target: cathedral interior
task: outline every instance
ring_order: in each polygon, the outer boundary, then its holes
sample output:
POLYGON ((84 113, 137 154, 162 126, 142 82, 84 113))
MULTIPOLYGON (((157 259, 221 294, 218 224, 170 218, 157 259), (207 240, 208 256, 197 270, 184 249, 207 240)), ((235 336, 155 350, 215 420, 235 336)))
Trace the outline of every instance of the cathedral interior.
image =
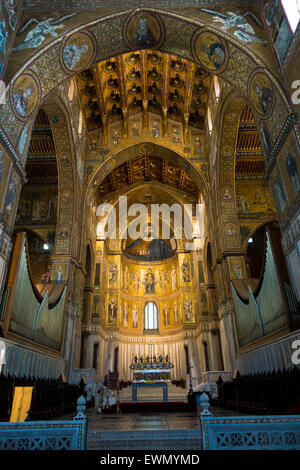
MULTIPOLYGON (((88 1, 3 0, 0 12, 0 360, 0 429, 12 413, 14 387, 34 386, 30 415, 33 421, 75 413, 78 386, 84 391, 89 413, 122 411, 123 418, 134 404, 139 414, 136 385, 143 385, 137 393, 155 414, 161 413, 161 388, 147 390, 146 385, 163 385, 165 412, 197 410, 202 394, 207 393, 213 406, 231 416, 241 413, 252 415, 300 415, 300 88, 300 69, 297 55, 300 45, 300 5, 297 0, 213 1, 88 1), (63 413, 57 412, 59 401, 47 406, 46 384, 70 390, 63 413), (234 391, 239 390, 239 407, 234 391)), ((100 430, 110 429, 102 418, 100 430)), ((295 445, 300 449, 300 431, 295 445)), ((116 420, 114 430, 121 429, 116 420)))

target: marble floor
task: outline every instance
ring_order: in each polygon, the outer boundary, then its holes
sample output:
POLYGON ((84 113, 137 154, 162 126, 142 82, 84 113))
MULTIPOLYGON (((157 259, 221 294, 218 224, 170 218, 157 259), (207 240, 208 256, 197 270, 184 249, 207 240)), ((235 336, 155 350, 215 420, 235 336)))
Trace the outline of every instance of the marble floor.
MULTIPOLYGON (((144 450, 148 449, 175 450, 201 449, 202 444, 200 427, 200 422, 196 411, 182 412, 150 413, 140 413, 98 414, 96 407, 86 409, 85 414, 88 418, 87 437, 87 449, 92 450, 144 450)), ((214 416, 237 416, 241 414, 215 407, 209 409, 214 416)), ((69 414, 59 419, 70 420, 74 418, 74 414, 69 414)))
MULTIPOLYGON (((109 431, 136 430, 191 429, 199 428, 200 423, 196 412, 185 412, 153 413, 130 413, 126 414, 120 413, 119 415, 115 414, 98 414, 96 407, 87 409, 85 413, 88 419, 88 431, 100 431, 111 430, 109 431)), ((235 412, 215 407, 211 407, 210 410, 214 416, 241 416, 243 413, 235 413, 235 412)), ((72 419, 75 415, 65 415, 62 419, 72 419)))

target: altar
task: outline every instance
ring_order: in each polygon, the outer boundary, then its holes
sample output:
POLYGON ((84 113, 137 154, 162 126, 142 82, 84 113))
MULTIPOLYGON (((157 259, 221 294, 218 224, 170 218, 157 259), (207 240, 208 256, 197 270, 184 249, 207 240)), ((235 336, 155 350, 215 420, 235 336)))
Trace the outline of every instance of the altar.
POLYGON ((137 403, 137 394, 138 388, 161 387, 163 390, 163 402, 168 402, 168 382, 170 382, 171 376, 171 369, 174 367, 170 360, 169 354, 164 357, 161 354, 157 357, 152 355, 144 358, 143 356, 133 358, 130 367, 133 371, 132 396, 132 402, 137 403))
POLYGON ((158 387, 162 387, 163 389, 163 402, 168 402, 168 393, 167 382, 155 382, 149 383, 143 382, 145 383, 139 382, 135 382, 132 386, 132 402, 135 403, 137 402, 137 392, 138 388, 158 387))

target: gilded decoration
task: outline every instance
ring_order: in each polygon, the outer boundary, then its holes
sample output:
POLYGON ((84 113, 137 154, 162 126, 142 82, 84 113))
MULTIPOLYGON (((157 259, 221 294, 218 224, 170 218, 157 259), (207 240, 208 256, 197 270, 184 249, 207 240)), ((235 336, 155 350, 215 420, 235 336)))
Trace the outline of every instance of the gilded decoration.
POLYGON ((204 67, 211 72, 215 73, 219 73, 223 72, 226 67, 228 59, 227 45, 225 43, 220 37, 213 33, 205 31, 201 32, 194 38, 192 45, 192 49, 196 58, 201 64, 204 67))
POLYGON ((256 71, 251 78, 249 86, 249 94, 253 105, 257 113, 261 116, 266 118, 270 115, 274 106, 275 100, 275 92, 273 84, 268 76, 264 72, 256 71))
POLYGON ((246 270, 245 261, 244 257, 240 256, 238 257, 228 257, 227 260, 228 260, 230 279, 233 280, 238 280, 245 279, 247 278, 247 274, 246 270))
POLYGON ((110 18, 109 21, 102 20, 95 26, 91 26, 89 29, 96 38, 97 46, 97 51, 98 49, 96 60, 99 61, 103 60, 104 58, 111 57, 115 55, 123 53, 127 49, 125 41, 121 41, 120 39, 122 36, 122 28, 124 21, 124 16, 119 16, 115 18, 110 18), (109 54, 108 51, 108 44, 109 46, 109 54))
MULTIPOLYGON (((106 299, 104 316, 107 326, 119 327, 133 333, 140 333, 144 328, 144 311, 147 303, 152 301, 156 305, 158 318, 158 330, 164 331, 181 327, 183 323, 193 324, 195 320, 195 313, 194 300, 192 294, 192 288, 193 272, 189 253, 179 253, 168 260, 150 261, 128 259, 123 255, 105 255, 103 272, 104 282, 100 282, 101 288, 106 299)), ((94 309, 97 315, 101 317, 101 306, 98 306, 98 295, 94 294, 94 309)), ((102 242, 97 242, 100 246, 102 242)))
POLYGON ((164 25, 160 16, 144 11, 143 12, 129 16, 125 21, 123 27, 123 31, 124 38, 128 46, 132 48, 143 48, 147 47, 151 48, 153 47, 157 48, 164 43, 164 25))
POLYGON ((288 203, 286 186, 281 174, 279 164, 276 164, 271 176, 271 183, 274 193, 274 197, 276 205, 277 211, 281 216, 282 218, 288 207, 288 203))
MULTIPOLYGON (((36 72, 41 81, 41 87, 43 96, 67 76, 59 66, 59 54, 60 44, 55 44, 39 57, 31 64, 31 68, 36 72)), ((122 16, 110 18, 106 21, 102 19, 100 23, 89 27, 89 31, 94 31, 99 48, 99 59, 107 56, 107 49, 106 44, 110 45, 110 55, 119 54, 124 51, 124 44, 119 42, 123 20, 122 16)), ((194 25, 176 17, 171 17, 164 12, 162 15, 167 26, 168 34, 166 38, 166 46, 173 52, 190 59, 190 54, 189 49, 185 46, 186 40, 196 30, 194 25), (178 50, 172 50, 171 46, 175 39, 177 40, 183 30, 185 31, 184 38, 182 38, 181 45, 178 44, 178 50)), ((234 39, 231 41, 240 47, 241 59, 239 71, 247 69, 250 60, 253 61, 255 57, 251 50, 248 57, 246 53, 246 47, 234 39), (241 58, 244 57, 244 62, 241 58)), ((147 14, 149 17, 149 22, 153 20, 153 24, 160 25, 161 21, 159 15, 147 11, 139 13, 141 19, 144 16, 148 23, 147 14)), ((11 116, 8 111, 5 121, 5 127, 9 135, 16 139, 13 122, 9 129, 9 123, 11 116)), ((224 44, 227 51, 227 46, 220 29, 219 35, 209 31, 206 33, 214 36, 209 37, 219 38, 220 44, 224 44)), ((126 21, 131 21, 139 15, 127 16, 126 21)), ((211 71, 211 66, 209 57, 211 52, 207 52, 206 57, 211 71)), ((0 114, 0 120, 3 121, 4 117, 3 115, 4 109, 2 109, 0 114)), ((135 32, 134 29, 131 34, 131 41, 134 36, 138 29, 138 26, 135 32)), ((263 66, 262 62, 257 58, 256 65, 263 66)), ((243 83, 239 83, 234 82, 241 90, 243 83)), ((276 131, 274 126, 270 126, 273 135, 276 131)), ((282 114, 280 109, 277 113, 277 106, 276 105, 276 115, 282 114)), ((88 30, 86 33, 82 29, 81 33, 74 34, 88 34, 88 30)), ((208 42, 208 48, 215 42, 208 42)), ((274 122, 279 123, 278 115, 274 122)), ((205 57, 204 52, 201 51, 202 57, 205 57)), ((222 51, 222 47, 220 47, 218 52, 222 51)), ((221 68, 218 61, 217 67, 221 68)), ((74 23, 72 18, 70 24, 74 23)), ((202 33, 198 33, 200 38, 202 33)), ((286 110, 284 115, 287 116, 286 110)), ((277 123, 276 129, 279 128, 277 123)), ((279 93, 282 94, 282 89, 279 93)), ((138 47, 132 45, 131 47, 138 47)))
POLYGON ((300 189, 300 178, 299 155, 299 147, 293 130, 288 137, 286 143, 284 147, 281 151, 277 159, 279 168, 286 188, 287 192, 288 199, 290 203, 296 198, 299 193, 300 189))
POLYGON ((187 59, 188 60, 192 60, 193 58, 190 48, 190 44, 191 38, 193 34, 197 28, 194 24, 187 22, 180 18, 166 15, 164 15, 164 23, 165 27, 166 35, 164 46, 164 50, 168 51, 179 56, 187 59))
POLYGON ((57 86, 57 84, 65 80, 68 76, 62 68, 60 61, 59 55, 61 44, 56 44, 35 60, 31 67, 38 77, 41 85, 42 97, 46 96, 51 90, 57 86))
POLYGON ((1 145, 0 147, 0 200, 2 203, 4 196, 8 183, 10 170, 12 163, 7 153, 1 145))
POLYGON ((71 36, 62 44, 60 53, 61 57, 62 63, 66 70, 70 72, 77 72, 85 68, 93 61, 96 54, 96 49, 95 40, 91 33, 85 32, 81 33, 76 33, 71 36))
POLYGON ((14 224, 15 215, 19 198, 19 194, 21 189, 20 184, 20 179, 15 170, 16 169, 12 169, 9 178, 9 182, 6 188, 6 193, 3 206, 2 207, 2 217, 6 223, 9 228, 14 224))
POLYGON ((14 110, 17 114, 20 119, 28 118, 34 111, 39 101, 40 97, 40 92, 37 77, 32 73, 25 73, 17 78, 11 90, 11 100, 14 110))
POLYGON ((228 81, 234 86, 245 94, 247 93, 248 79, 256 64, 251 57, 246 55, 244 51, 230 43, 229 48, 229 57, 228 64, 222 75, 223 78, 228 81))

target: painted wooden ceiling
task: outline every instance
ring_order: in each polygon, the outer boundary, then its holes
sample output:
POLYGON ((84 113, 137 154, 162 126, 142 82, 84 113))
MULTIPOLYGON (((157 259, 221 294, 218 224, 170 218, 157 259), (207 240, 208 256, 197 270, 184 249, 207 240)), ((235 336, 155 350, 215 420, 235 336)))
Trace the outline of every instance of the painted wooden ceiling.
POLYGON ((170 186, 193 195, 197 195, 198 190, 196 185, 183 169, 181 169, 167 161, 154 156, 142 156, 135 159, 125 162, 113 170, 103 181, 100 185, 97 190, 98 197, 100 198, 106 194, 119 190, 135 183, 145 182, 147 184, 152 181, 156 181, 170 186))
POLYGON ((251 109, 249 105, 245 105, 242 111, 240 118, 236 151, 236 159, 235 174, 237 178, 258 177, 260 178, 264 176, 265 170, 265 163, 263 154, 257 129, 251 109))
POLYGON ((79 73, 76 79, 87 124, 89 131, 102 126, 103 118, 107 116, 110 123, 122 119, 124 114, 131 116, 145 110, 162 115, 166 113, 169 118, 182 122, 188 117, 189 124, 203 130, 211 82, 211 75, 205 70, 193 63, 169 54, 150 50, 143 50, 138 52, 124 54, 99 63, 98 64, 79 73))
POLYGON ((26 164, 26 174, 28 182, 37 184, 40 183, 57 183, 58 177, 55 147, 53 137, 49 120, 45 112, 41 109, 40 109, 35 120, 29 147, 27 163, 26 164))

